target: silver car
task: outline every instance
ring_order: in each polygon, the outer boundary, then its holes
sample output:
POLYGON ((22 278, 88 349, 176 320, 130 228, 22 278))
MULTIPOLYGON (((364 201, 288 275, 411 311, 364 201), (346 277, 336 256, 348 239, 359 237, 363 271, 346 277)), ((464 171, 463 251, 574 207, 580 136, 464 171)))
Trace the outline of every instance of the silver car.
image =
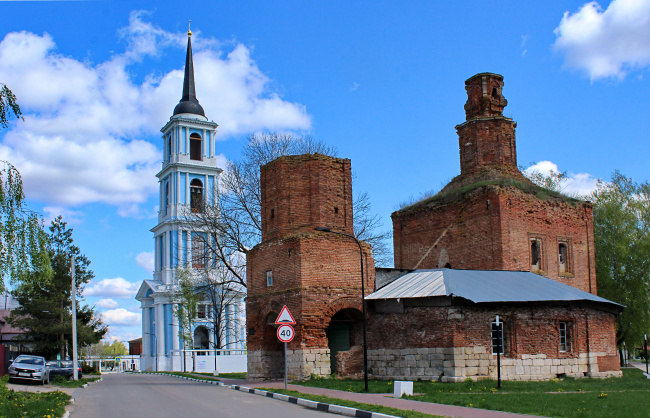
POLYGON ((39 382, 42 385, 49 382, 49 371, 46 367, 45 357, 28 355, 19 355, 9 367, 9 382, 12 382, 16 380, 26 380, 39 382))

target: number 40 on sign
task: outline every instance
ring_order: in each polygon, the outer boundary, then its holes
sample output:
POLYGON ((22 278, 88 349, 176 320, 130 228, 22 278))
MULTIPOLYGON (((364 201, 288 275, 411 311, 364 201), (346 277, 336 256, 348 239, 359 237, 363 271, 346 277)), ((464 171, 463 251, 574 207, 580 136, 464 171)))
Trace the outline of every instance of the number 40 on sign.
POLYGON ((293 327, 290 325, 281 325, 277 330, 277 335, 280 341, 287 343, 291 341, 294 337, 295 333, 293 327))

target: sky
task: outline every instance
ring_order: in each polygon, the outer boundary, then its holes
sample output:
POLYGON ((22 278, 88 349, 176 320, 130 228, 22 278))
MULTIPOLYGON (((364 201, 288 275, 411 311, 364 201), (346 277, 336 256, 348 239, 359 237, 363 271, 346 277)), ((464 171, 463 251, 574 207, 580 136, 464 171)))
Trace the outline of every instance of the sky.
POLYGON ((169 119, 182 94, 182 77, 189 19, 191 23, 197 96, 208 117, 219 124, 217 150, 221 167, 239 157, 249 135, 261 132, 287 132, 310 135, 336 148, 340 157, 351 158, 355 193, 366 192, 386 231, 391 229, 390 214, 403 203, 439 189, 459 173, 458 139, 454 127, 464 121, 465 80, 477 73, 490 72, 504 75, 505 116, 516 120, 518 163, 530 170, 568 172, 565 192, 587 194, 616 170, 639 182, 649 180, 647 123, 650 94, 650 0, 615 0, 611 2, 556 1, 534 2, 508 1, 249 1, 0 1, 0 81, 16 93, 25 121, 13 120, 8 128, 0 130, 0 158, 13 163, 22 174, 29 207, 41 213, 47 223, 60 214, 72 229, 75 242, 89 259, 96 277, 85 287, 84 302, 95 306, 110 330, 110 338, 126 341, 141 336, 141 312, 134 296, 142 280, 152 278, 154 240, 150 229, 157 224, 157 174, 163 162, 160 129, 169 119))

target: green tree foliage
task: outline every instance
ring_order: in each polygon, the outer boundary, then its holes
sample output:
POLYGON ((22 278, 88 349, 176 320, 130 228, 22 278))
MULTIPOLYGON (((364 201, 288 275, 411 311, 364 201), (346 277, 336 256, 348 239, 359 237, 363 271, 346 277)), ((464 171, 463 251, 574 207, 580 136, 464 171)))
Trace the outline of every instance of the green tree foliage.
MULTIPOLYGON (((95 276, 89 268, 90 262, 73 243, 72 232, 59 215, 51 224, 48 244, 35 259, 39 261, 35 269, 22 273, 13 294, 21 306, 12 312, 9 321, 12 325, 26 330, 24 338, 33 344, 35 351, 51 356, 58 353, 65 359, 72 341, 71 308, 71 288, 70 261, 73 255, 75 259, 75 281, 77 289, 77 299, 82 300, 83 287, 95 276)), ((94 311, 94 307, 82 306, 77 302, 77 337, 79 348, 98 342, 106 333, 108 329, 94 311)))
POLYGON ((617 317, 617 343, 626 342, 628 347, 641 344, 644 333, 650 333, 650 183, 646 182, 641 184, 635 182, 616 171, 612 176, 611 183, 599 182, 598 188, 590 198, 593 202, 594 228, 598 292, 600 296, 626 306, 625 310, 617 317))
POLYGON ((202 300, 204 295, 197 291, 196 281, 188 270, 178 270, 178 290, 173 296, 174 305, 173 314, 178 319, 179 329, 179 335, 184 343, 184 347, 190 349, 194 348, 193 328, 197 318, 198 312, 198 305, 202 300))
POLYGON ((4 291, 7 278, 11 284, 24 272, 31 272, 45 261, 37 259, 44 255, 41 250, 46 241, 46 237, 42 227, 41 221, 36 213, 29 210, 24 203, 25 197, 23 191, 21 175, 13 165, 5 161, 0 161, 0 290, 4 291))
POLYGON ((18 104, 15 96, 11 90, 4 84, 0 82, 0 126, 7 128, 9 122, 8 117, 13 113, 15 117, 22 119, 22 113, 18 104))

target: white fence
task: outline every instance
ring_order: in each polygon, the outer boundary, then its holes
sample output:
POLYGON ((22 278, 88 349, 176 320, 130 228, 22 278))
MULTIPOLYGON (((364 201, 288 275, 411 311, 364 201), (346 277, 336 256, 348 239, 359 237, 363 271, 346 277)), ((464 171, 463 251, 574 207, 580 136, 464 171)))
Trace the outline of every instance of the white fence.
POLYGON ((245 349, 211 349, 209 350, 182 350, 172 351, 171 356, 171 371, 179 371, 211 373, 222 373, 247 372, 247 353, 245 349))

